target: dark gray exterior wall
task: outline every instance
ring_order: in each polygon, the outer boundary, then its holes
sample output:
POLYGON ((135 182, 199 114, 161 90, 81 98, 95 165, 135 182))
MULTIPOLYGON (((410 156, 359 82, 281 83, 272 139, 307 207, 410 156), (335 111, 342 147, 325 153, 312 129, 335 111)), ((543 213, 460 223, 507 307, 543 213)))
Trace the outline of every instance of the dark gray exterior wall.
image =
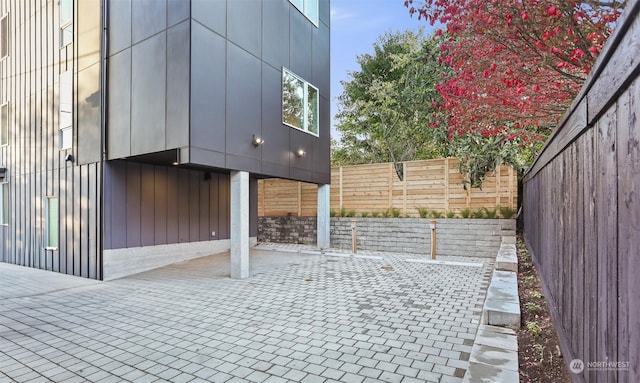
POLYGON ((317 28, 287 0, 229 0, 155 1, 110 0, 108 158, 115 159, 175 149, 179 149, 181 164, 251 172, 258 176, 287 178, 316 183, 330 183, 329 145, 330 124, 329 29, 329 1, 320 0, 320 21, 317 28), (319 88, 319 138, 282 124, 282 91, 281 78, 284 66, 319 88), (266 142, 257 148, 250 144, 254 133, 264 138, 266 142), (308 155, 298 159, 293 152, 303 148, 308 155))
POLYGON ((77 0, 74 21, 76 35, 72 44, 60 49, 58 4, 54 1, 1 0, 0 15, 9 14, 9 56, 0 61, 2 103, 9 102, 9 145, 0 148, 0 167, 7 168, 7 180, 9 184, 9 225, 0 227, 0 261, 91 278, 101 278, 100 209, 101 172, 100 155, 100 91, 99 62, 100 0, 77 0), (58 131, 59 95, 59 74, 68 70, 73 72, 74 141, 72 149, 59 151, 58 131), (46 200, 48 196, 58 197, 59 201, 59 244, 56 250, 45 250, 46 214, 46 200), (67 154, 75 156, 75 162, 64 161, 67 154))
POLYGON ((229 239, 229 201, 230 179, 228 174, 210 173, 202 171, 116 160, 107 162, 104 169, 104 212, 104 250, 223 239, 229 239), (210 235, 215 231, 216 236, 210 235))

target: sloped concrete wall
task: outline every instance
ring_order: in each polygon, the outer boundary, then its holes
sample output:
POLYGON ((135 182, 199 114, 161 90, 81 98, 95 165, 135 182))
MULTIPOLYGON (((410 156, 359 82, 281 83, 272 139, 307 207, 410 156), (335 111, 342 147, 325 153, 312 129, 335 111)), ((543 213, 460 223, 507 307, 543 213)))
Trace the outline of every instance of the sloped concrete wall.
MULTIPOLYGON (((414 254, 430 254, 430 225, 431 219, 413 218, 357 218, 331 217, 331 247, 349 249, 352 245, 352 220, 356 221, 358 248, 364 250, 399 252, 414 254)), ((500 247, 502 236, 515 236, 517 222, 513 219, 436 219, 436 255, 494 257, 500 247)), ((316 217, 259 217, 258 242, 315 244, 316 217)))

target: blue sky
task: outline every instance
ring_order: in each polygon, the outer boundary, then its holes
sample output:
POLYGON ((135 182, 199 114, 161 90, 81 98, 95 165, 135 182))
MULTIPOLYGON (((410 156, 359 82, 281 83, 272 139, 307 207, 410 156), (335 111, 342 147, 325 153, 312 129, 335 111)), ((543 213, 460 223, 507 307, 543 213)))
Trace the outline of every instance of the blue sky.
MULTIPOLYGON (((421 26, 425 26, 425 32, 428 33, 429 24, 423 20, 418 21, 416 16, 410 17, 408 9, 404 7, 404 0, 331 0, 331 111, 332 119, 337 111, 337 98, 343 92, 339 81, 348 80, 348 71, 355 71, 359 69, 356 59, 358 55, 373 52, 373 45, 384 32, 404 31, 408 29, 416 30, 421 26)), ((332 137, 339 138, 335 130, 332 122, 332 137)))

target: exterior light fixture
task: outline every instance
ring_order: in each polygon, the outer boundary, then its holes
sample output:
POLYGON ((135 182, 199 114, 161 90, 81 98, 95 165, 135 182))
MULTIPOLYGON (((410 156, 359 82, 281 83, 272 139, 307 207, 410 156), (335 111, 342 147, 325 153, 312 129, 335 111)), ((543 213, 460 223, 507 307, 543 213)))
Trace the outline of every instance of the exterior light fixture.
POLYGON ((264 143, 264 139, 254 134, 253 136, 252 143, 256 148, 264 143))
POLYGON ((176 157, 175 159, 172 163, 172 165, 176 166, 179 165, 180 161, 180 152, 177 148, 176 150, 176 157))
POLYGON ((298 149, 295 154, 296 154, 296 156, 300 158, 305 156, 306 154, 306 152, 302 149, 298 149))
POLYGON ((72 162, 73 164, 74 160, 74 156, 71 154, 67 154, 65 157, 65 161, 68 162, 72 162))

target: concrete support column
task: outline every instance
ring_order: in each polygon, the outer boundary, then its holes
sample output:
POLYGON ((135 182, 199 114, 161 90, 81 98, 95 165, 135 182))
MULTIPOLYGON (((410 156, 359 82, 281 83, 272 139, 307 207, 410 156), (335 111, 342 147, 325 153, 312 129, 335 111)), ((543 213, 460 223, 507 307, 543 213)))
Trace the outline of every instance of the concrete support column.
POLYGON ((231 171, 231 189, 230 198, 231 202, 230 217, 231 230, 230 235, 230 248, 231 278, 236 279, 241 279, 249 277, 249 173, 242 171, 231 171))
POLYGON ((330 187, 329 183, 324 185, 318 185, 317 218, 317 246, 321 249, 326 249, 330 247, 330 187))

